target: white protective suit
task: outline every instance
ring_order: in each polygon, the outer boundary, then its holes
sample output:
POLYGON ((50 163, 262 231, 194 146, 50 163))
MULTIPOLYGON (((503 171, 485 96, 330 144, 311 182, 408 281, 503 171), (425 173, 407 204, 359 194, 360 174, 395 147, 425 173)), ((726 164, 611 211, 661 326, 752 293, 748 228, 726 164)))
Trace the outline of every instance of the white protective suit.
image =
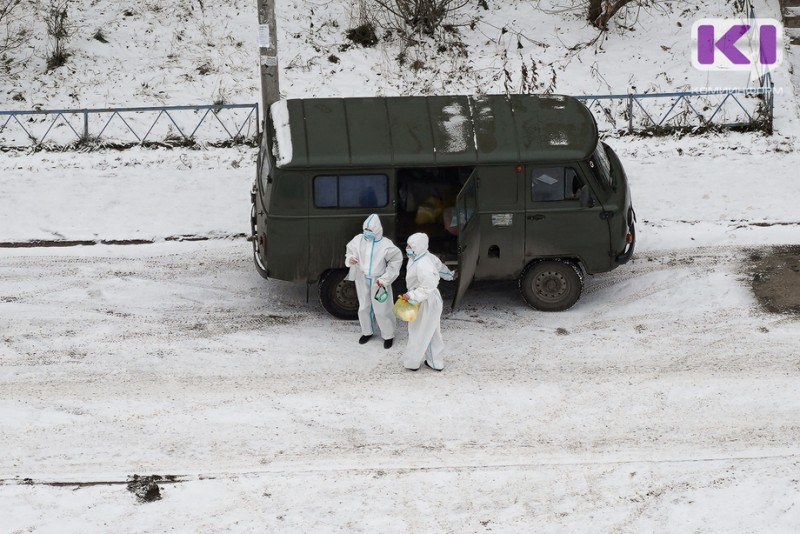
POLYGON ((406 275, 409 302, 420 304, 416 320, 408 323, 409 337, 404 356, 404 366, 409 369, 418 369, 425 360, 432 369, 442 370, 444 366, 444 344, 442 339, 440 322, 443 305, 442 297, 438 289, 439 279, 453 280, 454 274, 436 256, 428 252, 428 236, 423 233, 415 233, 408 238, 407 247, 414 252, 413 257, 409 257, 406 275))
POLYGON ((345 265, 351 268, 348 279, 355 282, 359 304, 358 315, 363 336, 374 336, 376 323, 384 340, 394 339, 396 319, 392 311, 394 301, 391 284, 399 275, 403 260, 401 251, 390 239, 384 236, 382 226, 378 215, 372 213, 364 222, 363 229, 374 233, 374 239, 367 239, 363 233, 356 235, 346 246, 345 265), (377 301, 374 297, 379 288, 378 281, 388 291, 388 298, 382 303, 377 301), (351 260, 357 260, 356 264, 351 260))

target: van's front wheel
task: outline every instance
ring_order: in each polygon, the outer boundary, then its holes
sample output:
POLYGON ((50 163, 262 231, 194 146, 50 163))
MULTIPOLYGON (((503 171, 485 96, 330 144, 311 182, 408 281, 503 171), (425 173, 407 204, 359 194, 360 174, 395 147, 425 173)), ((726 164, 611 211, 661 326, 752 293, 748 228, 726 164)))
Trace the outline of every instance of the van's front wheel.
POLYGON ((519 285, 522 296, 528 305, 538 310, 545 311, 562 311, 571 308, 577 301, 581 294, 583 286, 583 278, 577 266, 571 262, 559 260, 545 260, 531 263, 522 274, 519 280, 519 285))
POLYGON ((354 282, 345 279, 349 271, 346 269, 333 269, 326 272, 321 278, 319 284, 319 294, 322 305, 330 314, 338 318, 350 320, 357 319, 358 315, 358 299, 354 282))

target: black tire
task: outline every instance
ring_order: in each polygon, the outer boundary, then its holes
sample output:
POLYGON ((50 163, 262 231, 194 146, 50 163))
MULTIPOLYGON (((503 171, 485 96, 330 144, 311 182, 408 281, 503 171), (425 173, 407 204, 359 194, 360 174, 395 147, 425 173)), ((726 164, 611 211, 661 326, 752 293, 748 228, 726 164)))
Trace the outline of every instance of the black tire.
POLYGON ((251 231, 253 250, 253 259, 256 270, 261 277, 268 279, 268 275, 267 270, 262 260, 258 251, 258 244, 259 234, 257 226, 257 220, 255 211, 256 209, 255 203, 251 203, 251 231))
POLYGON ((347 320, 354 320, 358 318, 358 299, 354 282, 345 279, 349 271, 346 269, 333 269, 326 272, 321 278, 319 284, 319 294, 321 303, 325 310, 335 317, 347 320))
POLYGON ((522 296, 528 305, 535 309, 543 311, 563 311, 572 307, 579 300, 583 287, 583 277, 578 267, 572 262, 560 260, 545 260, 529 264, 519 279, 519 285, 522 296))

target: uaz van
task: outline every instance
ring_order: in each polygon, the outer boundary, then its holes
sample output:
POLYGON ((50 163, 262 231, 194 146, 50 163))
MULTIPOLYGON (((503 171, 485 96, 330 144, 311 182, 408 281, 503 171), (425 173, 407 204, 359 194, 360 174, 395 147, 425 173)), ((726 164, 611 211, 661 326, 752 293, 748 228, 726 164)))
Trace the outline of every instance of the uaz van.
POLYGON ((635 243, 635 220, 626 173, 613 150, 598 139, 597 125, 590 111, 573 97, 554 95, 493 95, 476 97, 454 96, 293 99, 275 102, 266 118, 252 198, 251 225, 256 270, 265 278, 318 284, 321 301, 326 310, 340 318, 355 318, 358 305, 354 284, 346 280, 345 247, 371 212, 379 214, 386 234, 402 249, 409 234, 424 232, 430 237, 430 251, 460 272, 452 306, 458 306, 472 280, 518 280, 523 299, 537 310, 556 311, 569 309, 580 298, 584 275, 609 271, 631 259, 635 243))

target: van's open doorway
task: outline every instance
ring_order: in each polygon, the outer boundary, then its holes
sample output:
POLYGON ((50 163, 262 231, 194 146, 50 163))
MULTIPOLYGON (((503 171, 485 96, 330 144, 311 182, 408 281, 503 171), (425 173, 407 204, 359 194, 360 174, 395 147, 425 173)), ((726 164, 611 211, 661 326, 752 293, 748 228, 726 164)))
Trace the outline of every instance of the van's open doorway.
POLYGON ((429 238, 429 250, 448 265, 455 266, 458 262, 458 235, 459 227, 456 215, 456 197, 475 167, 408 167, 398 169, 396 175, 398 200, 396 226, 396 244, 402 247, 410 235, 417 232, 425 232, 429 238))

